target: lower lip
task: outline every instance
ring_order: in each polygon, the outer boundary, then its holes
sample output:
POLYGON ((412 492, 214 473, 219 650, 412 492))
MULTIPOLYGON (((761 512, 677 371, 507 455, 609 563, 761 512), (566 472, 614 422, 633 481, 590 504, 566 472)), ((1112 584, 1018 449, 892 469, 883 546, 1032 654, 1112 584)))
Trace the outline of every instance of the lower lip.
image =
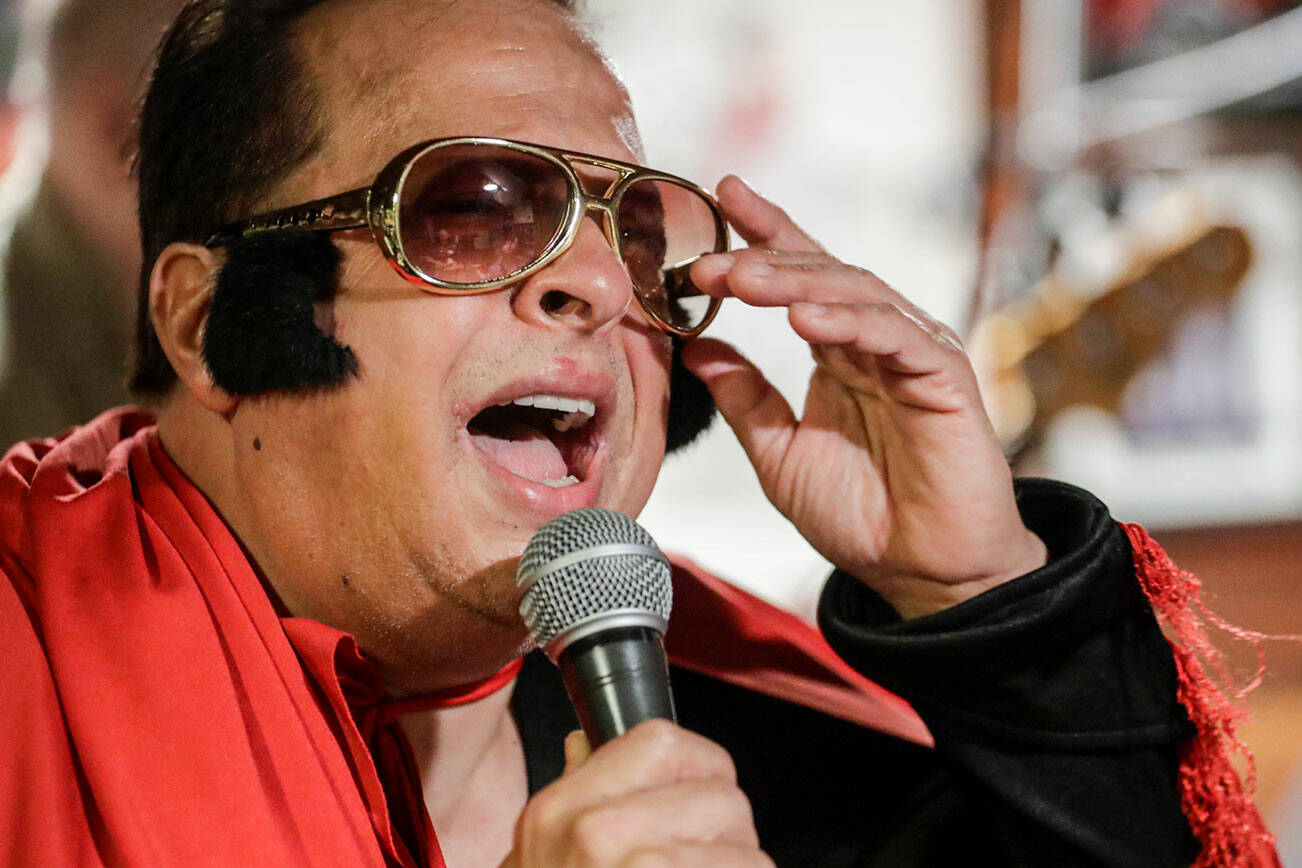
POLYGON ((516 474, 494 461, 463 432, 469 446, 496 485, 505 490, 507 498, 518 503, 527 512, 547 520, 568 511, 595 506, 597 502, 606 453, 605 443, 600 441, 586 470, 586 479, 563 487, 553 487, 516 474))

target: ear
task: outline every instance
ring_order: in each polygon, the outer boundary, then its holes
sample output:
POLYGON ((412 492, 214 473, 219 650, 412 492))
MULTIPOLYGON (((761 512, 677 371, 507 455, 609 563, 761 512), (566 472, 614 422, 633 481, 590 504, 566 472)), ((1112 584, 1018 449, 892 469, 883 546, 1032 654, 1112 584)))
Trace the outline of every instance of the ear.
POLYGON ((238 405, 239 399, 216 386, 211 373, 203 359, 203 340, 217 274, 221 266, 218 256, 210 249, 197 244, 176 242, 167 246, 154 262, 150 277, 150 316, 161 346, 181 382, 202 406, 220 415, 229 415, 238 405))

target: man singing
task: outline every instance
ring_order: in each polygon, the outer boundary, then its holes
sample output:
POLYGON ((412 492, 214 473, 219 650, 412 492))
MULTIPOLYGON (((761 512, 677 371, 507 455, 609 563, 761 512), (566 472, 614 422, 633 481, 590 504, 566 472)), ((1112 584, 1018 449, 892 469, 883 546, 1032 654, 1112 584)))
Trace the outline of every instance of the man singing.
POLYGON ((1088 494, 1050 482, 1013 483, 985 415, 970 366, 953 335, 871 274, 828 256, 776 207, 730 176, 713 199, 694 183, 646 168, 627 96, 564 3, 550 0, 195 0, 166 37, 141 115, 138 168, 144 261, 134 387, 158 412, 113 411, 61 438, 17 445, 0 466, 0 618, 8 657, 0 827, 9 864, 533 866, 570 865, 1181 865, 1217 849, 1269 865, 1269 840, 1247 802, 1238 838, 1207 839, 1182 811, 1177 750, 1195 731, 1176 697, 1176 668, 1136 575, 1130 538, 1088 494), (670 648, 682 728, 653 721, 589 754, 579 739, 556 671, 529 650, 515 602, 514 567, 529 537, 552 516, 593 504, 636 516, 649 496, 664 454, 701 430, 711 397, 745 448, 771 501, 837 569, 820 602, 821 630, 844 663, 800 623, 713 579, 678 569, 670 648), (722 302, 783 307, 819 363, 799 418, 756 369, 724 343, 697 337, 722 302), (726 222, 749 246, 726 253, 726 222))

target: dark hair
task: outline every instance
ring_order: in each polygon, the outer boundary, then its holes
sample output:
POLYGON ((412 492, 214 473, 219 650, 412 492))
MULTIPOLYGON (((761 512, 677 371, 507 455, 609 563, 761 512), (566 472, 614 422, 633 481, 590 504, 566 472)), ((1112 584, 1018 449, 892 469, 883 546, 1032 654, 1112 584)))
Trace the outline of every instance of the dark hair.
POLYGON ((149 315, 149 281, 153 263, 167 245, 178 240, 201 243, 217 228, 253 206, 322 145, 324 134, 317 96, 294 49, 294 21, 326 0, 195 0, 185 6, 163 40, 139 118, 137 163, 141 238, 143 258, 138 308, 136 349, 130 385, 134 392, 154 398, 166 394, 177 378, 158 341, 149 315))
MULTIPOLYGON (((203 243, 215 229, 253 211, 293 170, 319 150, 326 134, 318 96, 296 48, 295 24, 305 13, 329 0, 193 0, 185 6, 163 40, 139 117, 137 167, 143 260, 137 314, 137 334, 130 386, 142 398, 161 398, 171 389, 177 378, 160 345, 149 313, 149 282, 153 264, 166 245, 178 241, 203 243)), ((216 384, 234 396, 334 386, 357 374, 360 366, 351 351, 321 330, 314 319, 314 304, 329 301, 336 289, 338 253, 325 233, 278 233, 264 238, 251 237, 225 247, 226 261, 218 277, 203 340, 203 356, 216 384)), ((691 441, 709 425, 715 410, 704 385, 682 366, 676 341, 673 359, 668 446, 675 449, 691 441)), ((548 0, 573 14, 576 0, 548 0)))

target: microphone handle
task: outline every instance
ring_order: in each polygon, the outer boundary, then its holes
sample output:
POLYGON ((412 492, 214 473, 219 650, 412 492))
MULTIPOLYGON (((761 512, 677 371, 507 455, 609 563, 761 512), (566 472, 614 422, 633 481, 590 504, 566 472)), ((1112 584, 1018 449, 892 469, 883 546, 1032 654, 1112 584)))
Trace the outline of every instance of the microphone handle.
POLYGON ((643 626, 624 626, 601 631, 588 635, 568 646, 560 653, 558 661, 567 690, 588 741, 594 749, 645 721, 657 718, 677 721, 670 688, 668 666, 661 634, 652 628, 643 626))

